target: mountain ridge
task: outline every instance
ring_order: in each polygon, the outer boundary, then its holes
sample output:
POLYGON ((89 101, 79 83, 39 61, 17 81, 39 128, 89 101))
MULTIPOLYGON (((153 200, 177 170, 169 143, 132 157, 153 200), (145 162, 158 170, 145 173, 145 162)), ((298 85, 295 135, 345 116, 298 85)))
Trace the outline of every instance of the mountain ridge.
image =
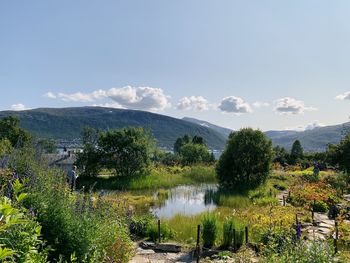
POLYGON ((104 130, 128 127, 143 127, 150 130, 158 142, 158 146, 172 149, 175 140, 185 134, 202 136, 207 143, 210 149, 223 150, 226 141, 226 137, 220 133, 208 128, 179 119, 156 113, 134 110, 120 109, 100 107, 71 107, 69 108, 41 108, 22 111, 0 111, 0 118, 12 115, 16 116, 20 119, 22 127, 32 133, 39 137, 55 139, 66 139, 71 140, 79 138, 84 127, 88 126, 104 130))

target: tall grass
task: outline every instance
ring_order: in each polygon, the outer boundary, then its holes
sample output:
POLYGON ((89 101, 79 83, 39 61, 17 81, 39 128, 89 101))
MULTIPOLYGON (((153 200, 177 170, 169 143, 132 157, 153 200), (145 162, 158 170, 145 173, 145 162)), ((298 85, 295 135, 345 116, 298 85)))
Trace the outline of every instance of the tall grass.
POLYGON ((206 182, 207 183, 215 183, 216 181, 215 170, 213 166, 195 166, 191 167, 161 167, 153 168, 148 174, 132 178, 109 176, 101 176, 94 178, 81 178, 77 181, 79 187, 85 186, 88 190, 93 184, 95 189, 122 190, 141 190, 146 189, 169 188, 180 185, 198 184, 206 182))
POLYGON ((212 248, 215 244, 216 238, 217 240, 218 230, 218 221, 214 213, 209 213, 205 215, 202 222, 202 234, 203 246, 206 248, 212 248))

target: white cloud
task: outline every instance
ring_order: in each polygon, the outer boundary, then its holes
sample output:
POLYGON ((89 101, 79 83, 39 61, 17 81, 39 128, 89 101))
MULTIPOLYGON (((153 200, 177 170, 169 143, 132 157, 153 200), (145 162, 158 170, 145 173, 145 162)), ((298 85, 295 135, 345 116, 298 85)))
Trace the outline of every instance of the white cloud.
POLYGON ((123 108, 130 108, 135 109, 156 111, 165 109, 166 107, 170 106, 169 97, 165 95, 162 89, 149 87, 135 87, 127 86, 120 88, 112 88, 108 90, 97 90, 90 93, 86 93, 78 92, 69 94, 61 93, 55 94, 51 92, 46 93, 44 96, 49 98, 58 99, 68 102, 93 102, 102 99, 108 98, 116 102, 110 105, 119 105, 123 108))
POLYGON ((218 107, 222 112, 230 113, 234 113, 238 114, 243 113, 247 113, 252 112, 252 110, 249 104, 242 99, 243 98, 232 96, 227 97, 223 98, 218 107))
POLYGON ((350 100, 350 91, 348 91, 335 97, 336 99, 341 100, 350 100))
POLYGON ((209 106, 209 104, 207 100, 201 96, 191 96, 189 97, 183 97, 178 103, 176 108, 180 110, 188 110, 193 109, 199 111, 207 110, 209 106))
POLYGON ((294 127, 286 127, 285 130, 289 130, 302 131, 312 130, 316 128, 323 127, 326 125, 322 123, 317 120, 316 120, 312 122, 307 124, 308 125, 301 125, 294 127))
POLYGON ((43 95, 43 96, 47 98, 54 99, 58 98, 57 97, 53 92, 48 92, 43 95))
POLYGON ((11 108, 10 109, 14 111, 22 111, 27 109, 24 104, 20 103, 16 104, 11 105, 11 108))
POLYGON ((300 114, 307 110, 316 110, 316 108, 310 107, 306 107, 303 101, 297 100, 293 98, 287 97, 279 99, 276 101, 275 102, 275 106, 274 110, 279 113, 282 114, 300 114))
POLYGON ((266 102, 257 101, 252 104, 255 108, 269 107, 270 105, 270 104, 266 102))
POLYGON ((103 103, 101 104, 95 104, 91 105, 94 107, 98 107, 113 108, 123 109, 125 108, 120 105, 121 104, 115 103, 103 103))

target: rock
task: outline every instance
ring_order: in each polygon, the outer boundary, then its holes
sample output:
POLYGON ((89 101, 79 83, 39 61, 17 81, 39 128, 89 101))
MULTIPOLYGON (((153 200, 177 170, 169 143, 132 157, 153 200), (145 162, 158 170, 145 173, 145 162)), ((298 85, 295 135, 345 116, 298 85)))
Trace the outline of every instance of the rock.
POLYGON ((136 253, 138 255, 148 255, 155 254, 155 251, 150 249, 147 249, 137 248, 136 253))

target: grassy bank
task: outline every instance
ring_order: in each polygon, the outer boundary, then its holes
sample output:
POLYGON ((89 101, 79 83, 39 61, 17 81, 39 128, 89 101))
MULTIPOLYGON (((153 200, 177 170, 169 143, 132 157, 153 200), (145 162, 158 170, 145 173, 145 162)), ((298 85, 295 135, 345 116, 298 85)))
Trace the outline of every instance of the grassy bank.
POLYGON ((90 178, 78 178, 78 186, 80 189, 83 185, 87 189, 93 187, 94 189, 117 190, 142 190, 164 188, 169 188, 180 185, 186 185, 204 183, 216 183, 215 170, 213 166, 202 166, 184 167, 177 166, 173 167, 156 167, 152 168, 149 174, 130 179, 130 178, 111 176, 107 175, 90 178))

